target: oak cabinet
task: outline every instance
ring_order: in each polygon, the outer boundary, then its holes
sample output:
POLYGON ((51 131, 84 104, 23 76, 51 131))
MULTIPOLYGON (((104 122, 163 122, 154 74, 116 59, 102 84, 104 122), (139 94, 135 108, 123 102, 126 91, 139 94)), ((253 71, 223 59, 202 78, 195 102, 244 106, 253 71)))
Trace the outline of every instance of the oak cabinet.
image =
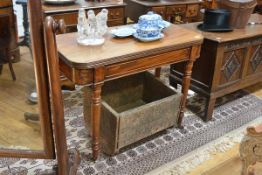
MULTIPOLYGON (((215 103, 217 98, 262 81, 262 28, 259 24, 255 26, 248 26, 244 29, 238 29, 231 32, 219 33, 201 32, 205 38, 201 49, 200 58, 196 61, 192 72, 191 89, 207 97, 207 102, 205 111, 204 120, 211 120, 215 103)), ((171 65, 170 83, 174 86, 181 82, 183 67, 181 64, 171 65)), ((200 32, 197 28, 198 23, 190 23, 182 26, 200 32)), ((251 19, 257 17, 252 14, 251 19)))

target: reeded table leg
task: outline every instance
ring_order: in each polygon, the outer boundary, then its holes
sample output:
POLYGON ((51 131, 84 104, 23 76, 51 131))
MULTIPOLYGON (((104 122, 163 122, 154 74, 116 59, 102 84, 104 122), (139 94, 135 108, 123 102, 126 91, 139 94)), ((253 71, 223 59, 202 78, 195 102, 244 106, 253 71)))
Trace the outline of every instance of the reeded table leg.
POLYGON ((180 103, 180 110, 178 118, 178 127, 181 128, 182 128, 182 122, 184 115, 186 104, 186 103, 188 92, 190 85, 192 70, 195 59, 199 57, 200 53, 201 46, 193 46, 191 50, 190 57, 186 64, 184 73, 183 77, 182 88, 182 92, 183 94, 180 103))
POLYGON ((101 106, 101 94, 102 84, 98 84, 93 86, 92 107, 91 105, 92 111, 92 116, 91 120, 92 130, 92 144, 93 158, 95 161, 98 157, 100 150, 100 124, 101 106))
POLYGON ((183 93, 180 103, 180 111, 178 115, 179 115, 178 120, 178 127, 181 128, 182 126, 182 122, 184 115, 186 103, 188 92, 190 84, 192 69, 194 61, 193 60, 189 60, 186 65, 185 70, 184 77, 183 75, 182 90, 182 95, 183 93))

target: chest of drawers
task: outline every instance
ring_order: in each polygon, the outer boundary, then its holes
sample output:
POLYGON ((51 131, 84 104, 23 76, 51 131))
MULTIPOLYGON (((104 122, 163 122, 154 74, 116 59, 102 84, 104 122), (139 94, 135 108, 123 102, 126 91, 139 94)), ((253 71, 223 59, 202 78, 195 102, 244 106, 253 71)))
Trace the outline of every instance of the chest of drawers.
POLYGON ((43 7, 44 16, 51 16, 55 19, 57 20, 62 19, 65 21, 66 27, 66 31, 68 32, 72 32, 76 31, 77 19, 78 15, 78 11, 81 7, 87 10, 92 9, 97 13, 103 8, 105 8, 109 10, 108 19, 108 26, 112 26, 123 25, 125 22, 124 13, 125 15, 125 8, 126 4, 125 3, 114 0, 100 1, 102 2, 93 1, 77 0, 76 4, 64 6, 54 5, 48 5, 44 4, 43 7))
POLYGON ((126 17, 128 17, 132 20, 136 22, 138 20, 139 16, 145 14, 149 11, 153 11, 158 14, 162 16, 162 18, 173 23, 179 23, 177 24, 183 23, 199 21, 200 20, 200 16, 199 12, 202 2, 197 0, 178 1, 166 0, 145 1, 139 0, 125 0, 123 1, 127 4, 126 11, 126 17))

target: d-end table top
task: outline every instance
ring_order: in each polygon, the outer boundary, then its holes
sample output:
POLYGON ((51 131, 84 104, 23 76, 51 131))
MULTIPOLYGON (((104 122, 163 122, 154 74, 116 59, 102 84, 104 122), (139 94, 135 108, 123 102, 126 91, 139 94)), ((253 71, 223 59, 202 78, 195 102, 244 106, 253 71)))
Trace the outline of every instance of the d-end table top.
POLYGON ((93 1, 77 0, 76 3, 75 3, 71 5, 50 5, 43 3, 42 8, 44 13, 47 14, 57 13, 70 12, 79 10, 80 7, 87 9, 103 8, 118 7, 122 6, 126 6, 126 4, 121 0, 108 0, 97 2, 98 1, 93 1))
MULTIPOLYGON (((76 40, 77 33, 72 33, 62 34, 57 36, 57 45, 60 58, 61 59, 72 67, 79 68, 92 68, 117 63, 122 61, 126 61, 147 56, 149 56, 179 49, 190 47, 194 45, 198 45, 202 44, 203 40, 203 36, 196 32, 172 24, 171 26, 164 30, 164 38, 156 41, 148 42, 143 42, 139 41, 132 37, 122 38, 115 38, 110 34, 110 30, 117 27, 111 27, 105 37, 105 43, 100 46, 83 46, 78 44, 76 40)), ((121 27, 127 27, 125 26, 118 26, 121 27)))
POLYGON ((204 1, 202 0, 129 0, 127 1, 131 1, 135 3, 140 4, 144 6, 150 7, 157 6, 164 6, 171 5, 188 4, 192 4, 201 3, 204 1))
POLYGON ((248 25, 243 29, 234 29, 233 31, 229 32, 204 32, 198 29, 197 26, 202 23, 201 22, 185 24, 180 25, 183 27, 194 31, 199 33, 203 35, 205 39, 211 40, 219 43, 228 42, 239 39, 242 39, 249 38, 257 36, 262 35, 262 15, 256 14, 252 14, 249 20, 249 22, 255 22, 259 24, 252 25, 248 25))

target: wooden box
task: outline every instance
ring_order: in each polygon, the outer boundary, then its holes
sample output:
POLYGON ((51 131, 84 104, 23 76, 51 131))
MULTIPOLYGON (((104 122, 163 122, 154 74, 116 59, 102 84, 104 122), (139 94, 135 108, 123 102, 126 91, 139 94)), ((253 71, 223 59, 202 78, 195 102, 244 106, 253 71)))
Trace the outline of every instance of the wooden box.
MULTIPOLYGON (((160 81, 151 74, 147 72, 142 73, 106 82, 103 87, 102 94, 101 123, 101 134, 102 150, 106 153, 112 155, 119 151, 119 149, 172 126, 176 125, 181 94, 174 91, 160 81)), ((86 88, 85 93, 88 97, 84 103, 85 105, 84 109, 86 126, 90 132, 91 104, 91 89, 86 88)))

